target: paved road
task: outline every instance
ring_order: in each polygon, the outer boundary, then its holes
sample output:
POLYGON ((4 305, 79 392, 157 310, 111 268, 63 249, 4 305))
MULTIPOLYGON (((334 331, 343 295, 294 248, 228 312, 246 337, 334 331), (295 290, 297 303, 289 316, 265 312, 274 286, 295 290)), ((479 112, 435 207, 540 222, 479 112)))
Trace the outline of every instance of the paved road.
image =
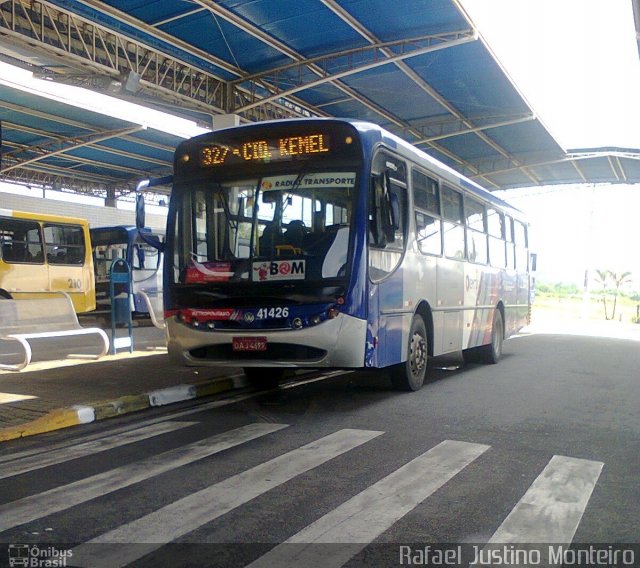
POLYGON ((66 566, 394 566, 436 559, 429 543, 450 543, 449 565, 463 565, 475 554, 501 553, 504 566, 508 555, 527 555, 532 564, 544 565, 547 546, 523 547, 522 542, 576 544, 578 551, 554 550, 573 555, 594 545, 623 565, 640 565, 640 551, 623 543, 639 543, 638 508, 640 501, 639 343, 632 341, 563 335, 530 335, 505 343, 505 359, 497 366, 471 365, 458 369, 448 360, 449 370, 433 369, 430 382, 418 393, 401 394, 390 391, 387 382, 374 374, 346 374, 269 393, 240 395, 235 401, 220 399, 91 425, 80 434, 61 432, 0 448, 0 542, 11 544, 37 543, 40 550, 54 544, 69 555, 66 566))

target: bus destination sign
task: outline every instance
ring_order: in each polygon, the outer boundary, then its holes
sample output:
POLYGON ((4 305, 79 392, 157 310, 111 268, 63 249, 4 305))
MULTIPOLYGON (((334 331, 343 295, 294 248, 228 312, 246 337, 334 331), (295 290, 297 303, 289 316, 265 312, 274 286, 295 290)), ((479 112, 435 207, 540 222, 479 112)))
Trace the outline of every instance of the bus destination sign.
POLYGON ((257 139, 234 143, 209 144, 201 149, 200 162, 201 166, 214 167, 223 165, 229 162, 237 163, 246 162, 261 162, 280 161, 330 152, 331 148, 329 137, 323 133, 312 133, 307 135, 295 136, 286 136, 270 139, 257 139))

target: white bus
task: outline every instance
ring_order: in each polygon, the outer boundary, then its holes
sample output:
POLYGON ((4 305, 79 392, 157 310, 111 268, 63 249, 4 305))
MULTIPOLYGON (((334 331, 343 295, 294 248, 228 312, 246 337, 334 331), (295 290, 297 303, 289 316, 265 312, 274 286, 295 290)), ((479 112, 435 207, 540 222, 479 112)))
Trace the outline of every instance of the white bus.
POLYGON ((439 161, 372 123, 333 119, 301 119, 248 125, 209 133, 184 142, 176 149, 173 188, 167 227, 164 275, 164 295, 169 354, 189 365, 243 366, 248 377, 258 383, 275 383, 286 368, 380 368, 388 370, 395 387, 415 391, 423 385, 428 357, 462 350, 466 358, 495 363, 501 357, 503 341, 528 323, 530 298, 528 225, 522 213, 439 161))

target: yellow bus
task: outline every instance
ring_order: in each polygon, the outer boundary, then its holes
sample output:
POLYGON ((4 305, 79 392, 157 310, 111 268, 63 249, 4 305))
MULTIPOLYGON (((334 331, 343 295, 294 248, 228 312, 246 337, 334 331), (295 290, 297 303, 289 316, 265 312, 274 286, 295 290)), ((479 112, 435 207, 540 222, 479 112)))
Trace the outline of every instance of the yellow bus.
POLYGON ((70 295, 77 313, 93 311, 96 307, 94 270, 88 220, 78 218, 22 212, 0 208, 0 298, 14 298, 45 297, 54 292, 64 292, 70 295))

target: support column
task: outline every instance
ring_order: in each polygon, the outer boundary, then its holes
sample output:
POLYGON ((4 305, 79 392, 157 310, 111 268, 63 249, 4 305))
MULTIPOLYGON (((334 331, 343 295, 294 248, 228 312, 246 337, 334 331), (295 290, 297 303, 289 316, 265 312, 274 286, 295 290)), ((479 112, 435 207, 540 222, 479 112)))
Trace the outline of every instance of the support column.
POLYGON ((116 198, 116 194, 115 189, 111 188, 108 188, 106 192, 105 202, 105 206, 115 208, 117 199, 116 198))

